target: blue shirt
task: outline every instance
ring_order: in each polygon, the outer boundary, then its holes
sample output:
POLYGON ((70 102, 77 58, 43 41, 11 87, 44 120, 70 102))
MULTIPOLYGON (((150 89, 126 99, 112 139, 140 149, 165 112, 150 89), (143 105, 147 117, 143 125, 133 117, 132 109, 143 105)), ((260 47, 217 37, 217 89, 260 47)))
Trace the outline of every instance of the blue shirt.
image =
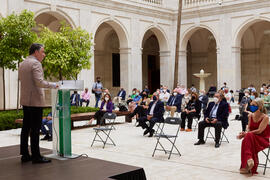
POLYGON ((140 95, 136 95, 138 96, 135 96, 133 100, 134 102, 138 102, 142 97, 140 95))
MULTIPOLYGON (((92 88, 92 89, 103 89, 103 86, 101 82, 97 83, 99 82, 95 82, 92 88)), ((94 92, 97 94, 101 94, 103 92, 100 90, 99 92, 98 90, 94 92)))
POLYGON ((218 117, 216 116, 219 105, 219 102, 217 105, 216 103, 213 107, 213 108, 210 113, 210 118, 214 118, 218 117))

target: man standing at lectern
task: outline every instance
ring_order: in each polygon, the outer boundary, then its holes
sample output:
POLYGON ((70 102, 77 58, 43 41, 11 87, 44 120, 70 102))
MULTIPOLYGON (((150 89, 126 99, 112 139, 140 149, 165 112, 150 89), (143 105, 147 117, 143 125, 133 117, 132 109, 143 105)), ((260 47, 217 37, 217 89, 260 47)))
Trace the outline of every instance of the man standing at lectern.
POLYGON ((45 105, 44 91, 43 88, 58 88, 58 84, 45 81, 42 67, 41 63, 45 56, 44 47, 40 44, 35 43, 30 46, 29 52, 29 56, 20 64, 19 69, 19 79, 21 83, 21 89, 20 102, 23 107, 23 124, 21 134, 20 154, 22 155, 21 160, 22 163, 32 161, 33 164, 38 163, 47 163, 51 161, 41 156, 39 146, 39 135, 42 121, 43 109, 45 105), (30 133, 31 145, 31 149, 32 155, 31 157, 28 151, 28 142, 29 133, 30 133))

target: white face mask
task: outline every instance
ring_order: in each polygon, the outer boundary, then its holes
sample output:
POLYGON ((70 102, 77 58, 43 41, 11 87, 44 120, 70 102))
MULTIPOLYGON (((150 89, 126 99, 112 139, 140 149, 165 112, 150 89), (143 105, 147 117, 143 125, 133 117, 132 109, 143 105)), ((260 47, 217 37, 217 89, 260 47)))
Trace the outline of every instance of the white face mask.
POLYGON ((105 101, 108 101, 110 99, 107 97, 105 97, 105 101))
POLYGON ((178 94, 175 92, 172 94, 175 96, 178 94))
POLYGON ((218 98, 214 97, 214 102, 217 104, 219 100, 218 98))
POLYGON ((136 93, 136 95, 139 95, 139 93, 136 93))
POLYGON ((247 93, 245 93, 245 96, 248 97, 250 95, 247 93))

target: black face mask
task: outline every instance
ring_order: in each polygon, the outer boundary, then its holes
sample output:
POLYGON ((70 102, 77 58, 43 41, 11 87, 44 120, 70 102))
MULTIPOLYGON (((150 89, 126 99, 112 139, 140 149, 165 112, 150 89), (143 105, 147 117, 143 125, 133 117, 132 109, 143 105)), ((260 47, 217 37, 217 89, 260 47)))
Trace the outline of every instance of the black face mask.
POLYGON ((192 98, 193 102, 195 99, 195 97, 193 95, 192 98))
POLYGON ((100 80, 97 80, 98 83, 100 83, 100 80))
POLYGON ((157 97, 155 96, 153 96, 153 101, 156 101, 157 99, 157 97))

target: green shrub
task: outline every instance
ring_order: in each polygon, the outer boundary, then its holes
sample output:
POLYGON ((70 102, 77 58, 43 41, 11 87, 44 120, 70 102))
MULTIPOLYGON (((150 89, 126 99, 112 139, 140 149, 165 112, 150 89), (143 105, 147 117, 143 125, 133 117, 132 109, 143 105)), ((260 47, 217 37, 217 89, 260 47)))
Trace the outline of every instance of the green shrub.
MULTIPOLYGON (((17 112, 16 110, 9 110, 5 111, 0 111, 0 131, 5 130, 19 128, 23 126, 20 124, 16 124, 15 121, 17 119, 22 119, 23 117, 23 111, 21 110, 19 110, 18 114, 17 112)), ((88 107, 76 107, 72 106, 71 109, 71 114, 81 113, 90 112, 94 112, 98 111, 98 108, 88 107)), ((51 108, 44 108, 43 111, 43 115, 44 117, 48 115, 49 112, 51 112, 51 108)))

